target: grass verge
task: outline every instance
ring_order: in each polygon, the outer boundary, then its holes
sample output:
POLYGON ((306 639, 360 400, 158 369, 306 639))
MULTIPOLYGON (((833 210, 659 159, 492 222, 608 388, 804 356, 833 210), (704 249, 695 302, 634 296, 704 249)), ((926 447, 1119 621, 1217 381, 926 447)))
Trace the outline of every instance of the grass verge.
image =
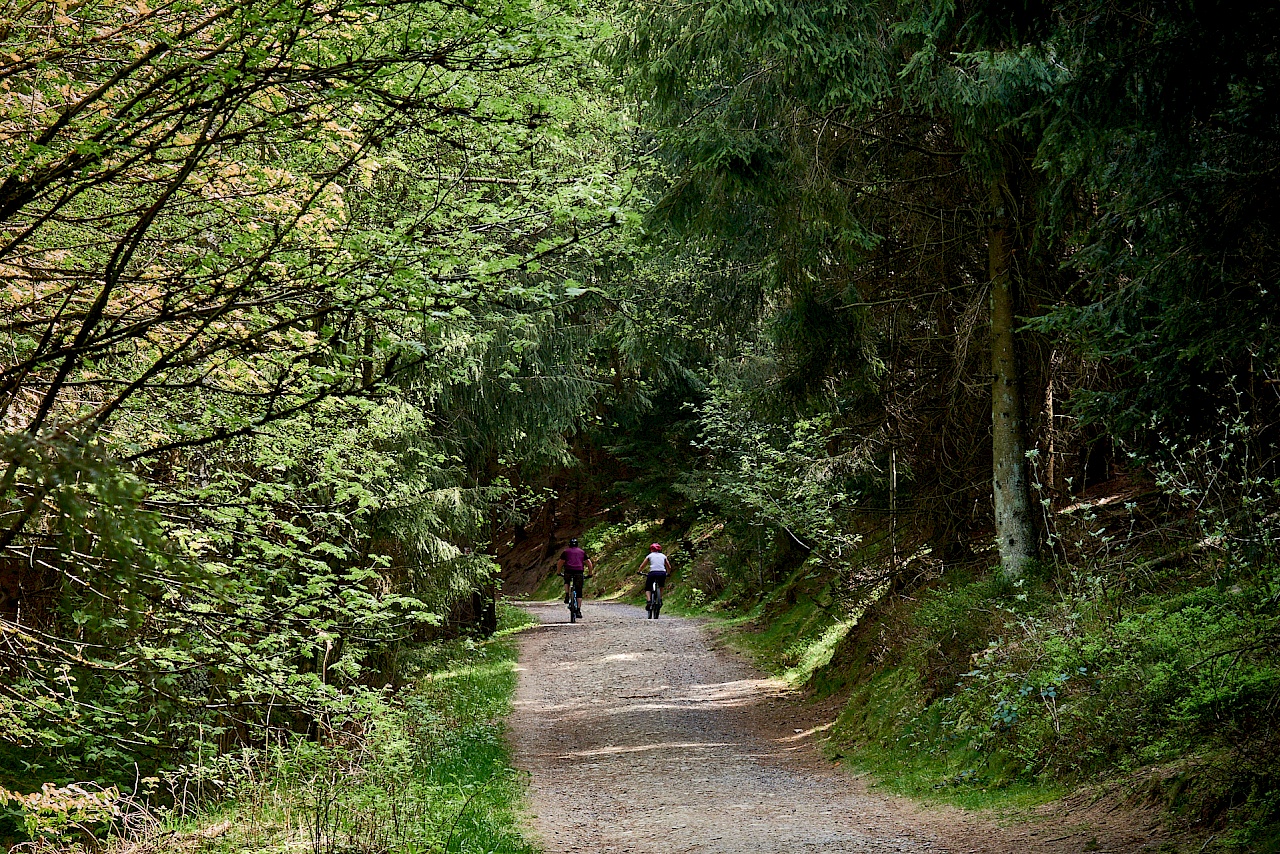
POLYGON ((234 806, 236 826, 249 832, 229 834, 213 850, 229 852, 302 849, 318 854, 335 854, 339 851, 433 852, 475 852, 479 854, 534 854, 538 850, 521 836, 519 817, 525 782, 512 767, 503 732, 516 682, 514 634, 528 617, 513 609, 504 609, 502 631, 483 644, 465 640, 420 650, 416 683, 375 715, 368 730, 324 746, 300 742, 275 761, 275 774, 262 785, 241 793, 234 806))

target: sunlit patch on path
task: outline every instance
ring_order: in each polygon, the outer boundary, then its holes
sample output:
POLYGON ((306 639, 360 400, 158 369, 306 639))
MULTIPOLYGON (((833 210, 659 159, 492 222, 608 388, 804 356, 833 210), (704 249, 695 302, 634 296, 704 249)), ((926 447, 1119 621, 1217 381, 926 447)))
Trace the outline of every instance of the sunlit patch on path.
MULTIPOLYGON (((530 773, 531 821, 547 852, 747 854, 933 852, 1009 854, 1031 850, 1059 854, 1079 850, 1080 839, 1036 827, 1009 830, 944 808, 925 808, 869 790, 864 781, 832 769, 815 746, 831 723, 814 719, 772 679, 763 678, 739 660, 713 650, 697 623, 679 619, 647 620, 639 607, 587 602, 585 620, 570 626, 559 603, 527 606, 545 625, 525 634, 511 735, 518 765, 530 773)), ((1142 851, 1140 844, 1095 849, 1117 852, 1142 851)))

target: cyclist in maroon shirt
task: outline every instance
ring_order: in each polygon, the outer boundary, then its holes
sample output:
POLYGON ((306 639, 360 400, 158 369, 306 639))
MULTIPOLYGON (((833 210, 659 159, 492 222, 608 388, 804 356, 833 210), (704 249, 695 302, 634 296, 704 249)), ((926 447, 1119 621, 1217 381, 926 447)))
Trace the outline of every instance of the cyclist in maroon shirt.
MULTIPOLYGON (((565 581, 564 601, 568 603, 571 583, 581 602, 585 570, 594 568, 593 562, 579 546, 577 538, 570 538, 569 547, 562 552, 557 564, 557 568, 563 576, 565 581)), ((581 617, 580 607, 577 616, 581 617)))

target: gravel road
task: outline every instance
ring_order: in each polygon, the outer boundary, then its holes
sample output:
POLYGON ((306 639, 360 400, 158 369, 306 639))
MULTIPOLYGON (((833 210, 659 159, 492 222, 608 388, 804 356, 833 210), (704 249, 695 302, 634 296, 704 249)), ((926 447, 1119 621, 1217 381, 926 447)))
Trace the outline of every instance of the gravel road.
POLYGON ((1150 851, 1163 840, 1149 824, 1107 815, 1046 815, 1039 821, 1006 827, 949 808, 920 805, 871 790, 863 780, 833 766, 817 749, 832 711, 805 704, 735 656, 713 648, 708 635, 695 621, 680 619, 647 620, 639 607, 586 602, 583 621, 570 625, 564 605, 547 603, 525 606, 542 624, 523 635, 518 691, 510 732, 518 766, 531 774, 530 804, 535 834, 548 852, 705 852, 717 854, 828 852, 933 852, 1011 854, 1015 852, 1150 851))

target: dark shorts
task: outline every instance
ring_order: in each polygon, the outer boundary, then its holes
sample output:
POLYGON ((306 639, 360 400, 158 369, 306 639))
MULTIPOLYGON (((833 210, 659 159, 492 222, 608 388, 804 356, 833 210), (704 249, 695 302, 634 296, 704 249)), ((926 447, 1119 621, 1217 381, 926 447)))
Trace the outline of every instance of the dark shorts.
POLYGON ((651 572, 646 575, 645 590, 651 590, 655 588, 663 588, 668 577, 668 573, 659 573, 651 572))
POLYGON ((574 590, 581 599, 582 596, 584 577, 584 571, 580 570, 576 571, 570 570, 566 570, 563 574, 566 583, 572 583, 574 590))

